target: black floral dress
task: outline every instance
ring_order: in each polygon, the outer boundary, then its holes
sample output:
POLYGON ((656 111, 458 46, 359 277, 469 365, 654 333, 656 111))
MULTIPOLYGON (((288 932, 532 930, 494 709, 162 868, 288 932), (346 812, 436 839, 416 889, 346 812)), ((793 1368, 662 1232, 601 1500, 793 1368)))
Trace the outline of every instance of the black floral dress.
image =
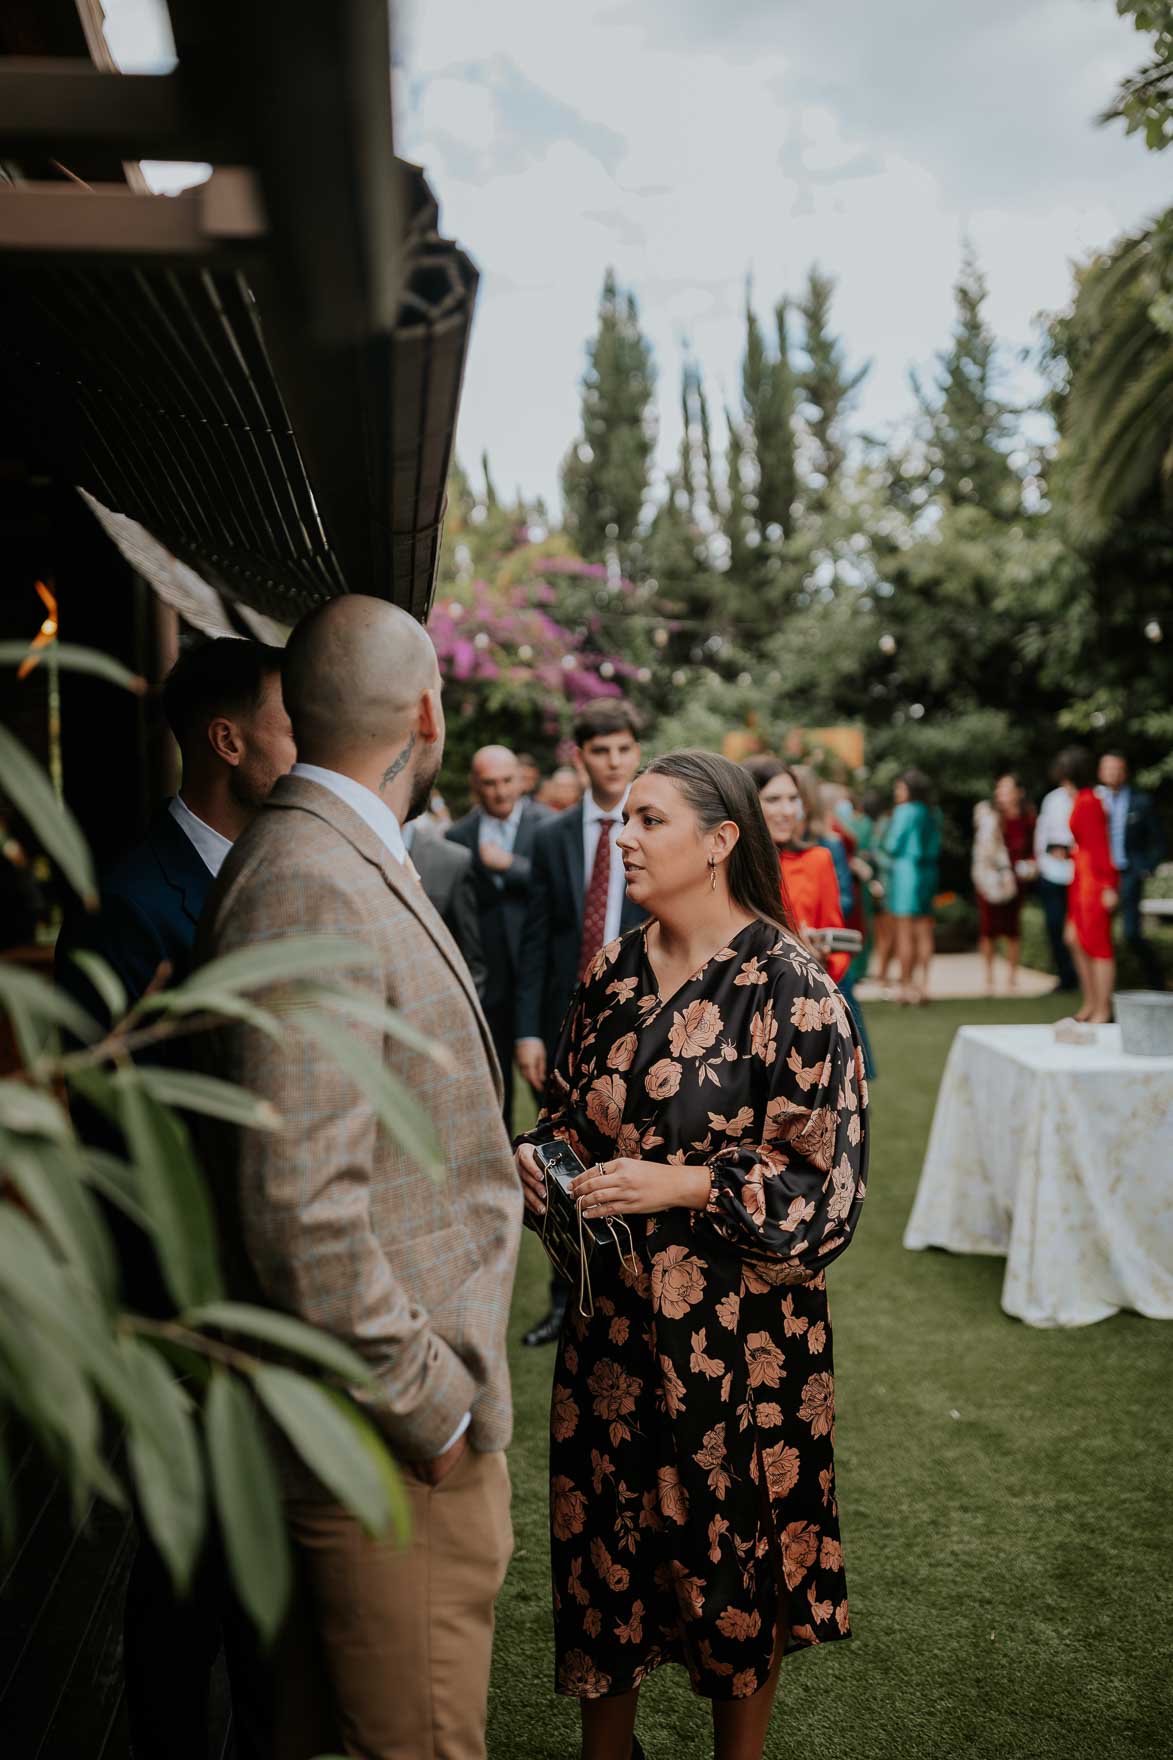
POLYGON ((683 1662, 697 1691, 714 1699, 750 1696, 766 1681, 780 1621, 789 1651, 850 1635, 833 1466, 834 1392, 825 1267, 852 1240, 865 1191, 867 1098, 859 1043, 842 999, 823 970, 796 941, 755 920, 666 1002, 660 1000, 641 928, 602 949, 571 1006, 551 1078, 552 1101, 527 1141, 564 1137, 588 1164, 622 1155, 709 1167, 713 1183, 709 1207, 632 1218, 635 1258, 600 1249, 592 1259, 593 1315, 584 1319, 573 1299, 559 1348, 552 1399, 551 1516, 558 1691, 582 1699, 625 1693, 665 1661, 683 1662))

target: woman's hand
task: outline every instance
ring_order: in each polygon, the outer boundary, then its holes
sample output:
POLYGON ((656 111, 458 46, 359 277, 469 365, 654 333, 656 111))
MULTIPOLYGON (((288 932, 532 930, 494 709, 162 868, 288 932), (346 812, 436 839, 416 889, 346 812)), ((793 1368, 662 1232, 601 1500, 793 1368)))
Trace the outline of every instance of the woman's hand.
POLYGON ((521 1144, 515 1155, 515 1163, 522 1186, 525 1205, 534 1214, 540 1216, 545 1214, 545 1177, 537 1161, 532 1144, 521 1144))
POLYGON ((592 1166, 572 1182, 569 1192, 579 1203, 584 1219, 604 1219, 614 1215, 651 1213, 674 1207, 704 1209, 710 1195, 711 1176, 707 1168, 665 1164, 626 1157, 621 1157, 592 1166))
POLYGON ((1111 888, 1105 888, 1102 893, 1102 903, 1105 910, 1110 913, 1116 909, 1119 902, 1119 896, 1117 891, 1111 888))

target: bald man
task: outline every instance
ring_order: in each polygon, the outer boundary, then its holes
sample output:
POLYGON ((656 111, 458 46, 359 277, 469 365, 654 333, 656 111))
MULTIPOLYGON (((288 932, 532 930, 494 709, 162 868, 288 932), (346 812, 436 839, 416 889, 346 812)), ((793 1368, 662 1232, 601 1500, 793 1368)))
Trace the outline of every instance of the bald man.
MULTIPOLYGON (((517 981, 522 935, 529 902, 532 851, 537 829, 553 814, 524 795, 522 769, 511 749, 493 744, 480 749, 473 757, 469 787, 475 804, 471 812, 451 826, 447 838, 471 850, 487 972, 483 1002, 502 1070, 512 1072, 517 981)), ((503 1108, 506 1129, 512 1132, 513 1082, 506 1074, 503 1108)))
POLYGON ((512 1427, 505 1330, 520 1231, 520 1193, 501 1116, 502 1077, 467 965, 408 862, 401 827, 425 806, 441 762, 445 731, 437 657, 424 630, 405 614, 376 599, 347 595, 315 611, 295 629, 285 654, 282 686, 301 758, 232 849, 202 919, 197 952, 204 959, 309 931, 353 937, 363 960, 345 979, 448 1049, 444 1066, 371 1023, 347 1019, 347 1035, 392 1071, 431 1115, 445 1162, 439 1183, 382 1126, 373 1107, 335 1061, 292 1029, 278 1043, 240 1022, 211 1037, 211 1068, 272 1102, 286 1122, 282 1132, 237 1131, 217 1126, 208 1163, 224 1181, 234 1294, 277 1307, 337 1336, 369 1362, 377 1390, 362 1402, 401 1464, 414 1520, 409 1548, 370 1539, 290 1449, 279 1455, 301 1585, 278 1656, 277 1760, 346 1752, 377 1760, 476 1760, 483 1755, 493 1608, 512 1547, 505 1451, 512 1427))

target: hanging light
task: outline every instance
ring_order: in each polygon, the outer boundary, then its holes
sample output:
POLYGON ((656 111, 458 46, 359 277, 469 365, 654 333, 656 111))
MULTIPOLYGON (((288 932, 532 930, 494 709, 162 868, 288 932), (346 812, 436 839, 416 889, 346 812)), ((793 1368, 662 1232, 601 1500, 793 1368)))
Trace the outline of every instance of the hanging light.
POLYGON ((562 668, 567 671, 574 670, 578 663, 577 658, 574 654, 569 653, 562 655, 560 663, 562 668))
POLYGON ((897 642, 895 637, 889 633, 885 633, 879 639, 878 645, 881 652, 888 656, 894 655, 897 649, 897 642))
POLYGON ((675 669, 671 676, 672 683, 679 688, 685 686, 688 681, 688 673, 682 668, 675 669))
POLYGON ((479 650, 487 649, 490 645, 490 637, 485 631, 478 631, 473 639, 473 646, 479 650))
POLYGON ((1152 619, 1144 625, 1144 633, 1149 642, 1158 643, 1163 639, 1163 631, 1162 626, 1158 620, 1152 619))
POLYGON ((647 684, 651 682, 653 675, 650 668, 645 666, 639 668, 636 675, 638 681, 642 684, 647 684))
POLYGON ((745 689, 753 683, 752 674, 747 671, 743 671, 737 675, 737 685, 745 689))
POLYGON ((657 627, 653 633, 653 643, 657 648, 662 650, 668 645, 669 639, 669 634, 668 630, 662 627, 657 627))
POLYGON ((518 658, 523 662, 527 663, 533 660, 534 651, 530 643, 521 643, 518 648, 518 658))
POLYGON ((602 662, 598 668, 599 676, 608 680, 612 679, 615 675, 615 666, 611 661, 607 660, 602 662))

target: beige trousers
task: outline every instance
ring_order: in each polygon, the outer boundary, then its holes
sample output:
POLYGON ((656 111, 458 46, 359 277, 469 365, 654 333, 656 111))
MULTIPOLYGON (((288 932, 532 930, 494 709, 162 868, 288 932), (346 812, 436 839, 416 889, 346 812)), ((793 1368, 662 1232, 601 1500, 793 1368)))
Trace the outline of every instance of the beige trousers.
POLYGON ((512 1552, 509 1480, 504 1453, 479 1453, 470 1448, 440 1485, 433 1489, 404 1473, 413 1522, 409 1545, 371 1540, 344 1510, 332 1504, 290 1503, 288 1514, 299 1574, 299 1589, 277 1656, 276 1760, 307 1760, 329 1752, 373 1760, 484 1760, 486 1715, 495 1601, 512 1552))

